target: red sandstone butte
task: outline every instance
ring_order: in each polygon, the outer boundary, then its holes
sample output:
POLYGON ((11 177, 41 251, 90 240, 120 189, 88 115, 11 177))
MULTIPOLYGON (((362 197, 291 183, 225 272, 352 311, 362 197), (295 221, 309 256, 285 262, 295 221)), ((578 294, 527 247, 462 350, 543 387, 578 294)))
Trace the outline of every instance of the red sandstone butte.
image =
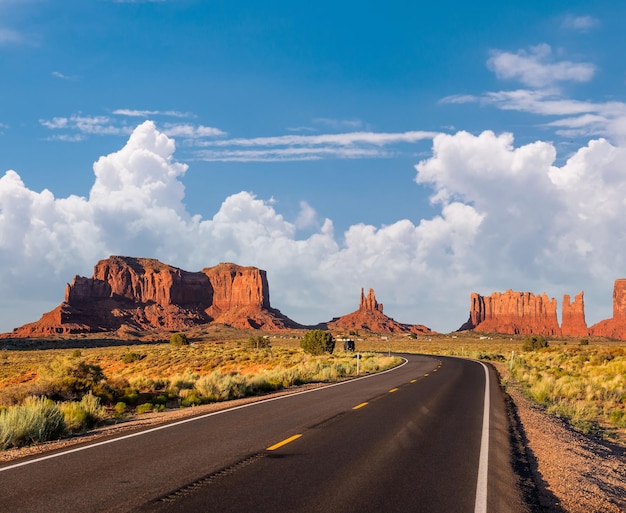
POLYGON ((575 296, 573 304, 570 301, 570 296, 565 294, 563 298, 562 309, 562 315, 561 334, 565 336, 588 336, 590 331, 586 323, 584 309, 584 292, 582 291, 575 296))
POLYGON ((196 272, 190 272, 162 263, 155 259, 114 256, 96 263, 92 279, 78 276, 66 287, 64 302, 52 311, 44 314, 40 320, 15 329, 5 336, 20 338, 82 333, 110 332, 125 328, 140 330, 157 329, 178 330, 209 323, 220 323, 239 328, 262 328, 268 330, 281 330, 300 326, 270 306, 268 284, 265 271, 252 267, 246 267, 225 263, 196 272))
POLYGON ((559 335, 561 331, 558 322, 556 310, 557 306, 556 298, 549 299, 546 294, 538 295, 528 292, 517 292, 509 290, 503 293, 495 292, 490 296, 482 296, 473 292, 470 297, 470 313, 468 321, 459 330, 473 329, 478 332, 516 334, 532 334, 559 335))
POLYGON ((592 335, 606 337, 621 340, 626 340, 626 279, 618 279, 614 281, 613 300, 613 317, 610 319, 602 320, 591 327, 590 331, 592 335))
POLYGON ((421 325, 416 325, 402 324, 387 316, 383 312, 383 305, 376 301, 374 290, 370 288, 367 297, 364 293, 364 289, 361 289, 361 293, 359 309, 354 312, 332 320, 327 325, 329 329, 336 330, 364 330, 381 333, 412 333, 421 334, 434 333, 428 327, 421 325))

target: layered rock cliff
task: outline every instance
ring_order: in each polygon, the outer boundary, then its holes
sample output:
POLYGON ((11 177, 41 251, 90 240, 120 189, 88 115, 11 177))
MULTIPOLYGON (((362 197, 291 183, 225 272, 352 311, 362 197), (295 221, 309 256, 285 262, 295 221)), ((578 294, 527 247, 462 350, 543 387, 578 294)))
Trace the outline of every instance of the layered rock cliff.
POLYGON ((78 276, 66 287, 64 302, 52 311, 44 314, 39 321, 14 329, 11 337, 30 337, 77 333, 105 332, 118 330, 123 327, 141 330, 155 329, 179 330, 202 324, 221 323, 240 328, 259 328, 277 330, 300 326, 270 306, 269 289, 265 271, 252 267, 245 267, 227 263, 204 269, 199 272, 190 272, 164 264, 154 259, 114 256, 96 263, 92 279, 78 276))
POLYGON ((584 294, 582 291, 575 296, 573 304, 570 301, 570 296, 566 294, 564 296, 562 306, 562 315, 561 334, 565 336, 585 336, 589 335, 589 330, 586 323, 584 309, 584 294))
POLYGON ((364 293, 364 289, 361 290, 359 309, 354 312, 332 320, 327 325, 329 329, 349 331, 354 330, 364 330, 382 333, 414 333, 418 334, 433 333, 430 329, 422 325, 416 325, 402 324, 387 316, 383 312, 383 305, 376 301, 374 290, 370 288, 367 297, 364 293))
POLYGON ((475 331, 514 334, 534 334, 557 335, 561 333, 557 317, 557 303, 555 298, 550 299, 546 294, 538 295, 528 292, 517 292, 510 290, 503 293, 495 292, 490 296, 482 296, 473 292, 470 297, 470 311, 469 320, 459 329, 464 330, 471 329, 475 331))
POLYGON ((613 298, 613 318, 604 320, 597 323, 590 328, 590 333, 595 336, 600 336, 622 340, 626 340, 626 279, 618 279, 614 281, 613 298))

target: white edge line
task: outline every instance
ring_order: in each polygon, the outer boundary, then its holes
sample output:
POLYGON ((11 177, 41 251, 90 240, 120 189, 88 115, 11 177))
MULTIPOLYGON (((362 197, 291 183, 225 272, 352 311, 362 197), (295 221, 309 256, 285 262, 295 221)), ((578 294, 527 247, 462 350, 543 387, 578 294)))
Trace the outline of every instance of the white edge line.
POLYGON ((487 513, 487 491, 489 448, 489 427, 490 421, 489 417, 490 411, 490 392, 489 371, 487 366, 483 362, 478 362, 483 366, 485 373, 485 390, 482 427, 481 446, 480 450, 476 493, 474 513, 487 513))
POLYGON ((11 470, 20 467, 78 452, 136 437, 188 423, 204 419, 213 416, 227 413, 233 411, 273 401, 287 399, 296 396, 318 391, 337 386, 344 385, 356 381, 375 377, 399 369, 408 363, 407 358, 401 357, 404 361, 402 364, 384 371, 332 384, 325 386, 275 397, 272 397, 258 401, 234 407, 189 418, 175 422, 136 432, 126 435, 87 445, 45 456, 22 462, 0 468, 0 472, 11 470))

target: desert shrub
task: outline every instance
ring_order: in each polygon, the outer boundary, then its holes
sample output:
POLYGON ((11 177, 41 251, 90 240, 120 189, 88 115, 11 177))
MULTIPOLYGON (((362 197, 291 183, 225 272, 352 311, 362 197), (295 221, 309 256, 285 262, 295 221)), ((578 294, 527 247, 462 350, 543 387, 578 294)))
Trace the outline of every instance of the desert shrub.
POLYGON ((81 401, 64 402, 60 404, 59 407, 63 415, 67 429, 71 431, 78 431, 91 428, 106 418, 106 410, 101 404, 99 398, 90 393, 82 397, 81 401))
POLYGON ((116 416, 120 417, 125 413, 127 406, 126 402, 121 401, 117 403, 116 402, 115 408, 114 406, 116 416))
POLYGON ((150 403, 143 403, 145 404, 138 405, 135 410, 137 414, 142 414, 149 413, 153 411, 153 405, 150 403))
POLYGON ((522 351, 532 351, 548 347, 548 343, 546 339, 542 336, 531 336, 524 339, 522 346, 522 351))
POLYGON ((182 375, 175 375, 170 378, 169 383, 166 390, 174 396, 180 395, 180 391, 183 390, 193 389, 195 382, 199 379, 199 375, 191 372, 187 372, 182 375))
POLYGON ((124 391, 124 395, 120 397, 120 402, 122 402, 128 405, 135 404, 137 403, 139 399, 139 395, 138 391, 131 388, 129 388, 124 391))
POLYGON ((246 344, 248 348, 254 349, 269 348, 271 347, 271 344, 269 338, 259 335, 257 336, 251 335, 248 339, 246 344))
POLYGON ((130 364, 128 363, 133 363, 142 359, 147 355, 134 352, 130 351, 121 356, 121 360, 123 363, 130 364))
POLYGON ((152 379, 142 375, 132 376, 128 379, 130 387, 134 389, 139 391, 146 392, 151 391, 155 389, 155 383, 152 379))
POLYGON ((54 399, 75 400, 90 392, 97 394, 107 395, 106 379, 100 366, 87 363, 83 360, 76 360, 65 358, 56 358, 42 368, 41 373, 42 394, 54 399))
POLYGON ((189 345, 189 341, 186 335, 186 334, 178 332, 180 333, 178 333, 173 334, 170 338, 170 344, 174 346, 179 347, 185 345, 189 345))
POLYGON ((203 403, 203 399, 198 391, 189 389, 185 389, 180 392, 181 400, 180 405, 183 407, 187 407, 199 405, 203 403))
POLYGON ((300 343, 301 346, 304 351, 313 355, 320 355, 326 352, 333 354, 335 346, 334 338, 330 332, 322 330, 314 330, 306 332, 300 343))
POLYGON ((228 374, 224 375, 219 372, 211 372, 213 373, 200 377, 193 387, 200 395, 200 396, 208 401, 223 401, 243 397, 247 394, 247 383, 244 377, 238 374, 228 374))
POLYGON ((24 445, 56 439, 62 435, 66 428, 63 415, 58 406, 51 400, 44 397, 29 397, 20 405, 13 406, 0 412, 0 448, 18 447, 24 445))
POLYGON ((583 339, 579 340, 579 346, 584 346, 589 345, 589 340, 587 339, 583 339))

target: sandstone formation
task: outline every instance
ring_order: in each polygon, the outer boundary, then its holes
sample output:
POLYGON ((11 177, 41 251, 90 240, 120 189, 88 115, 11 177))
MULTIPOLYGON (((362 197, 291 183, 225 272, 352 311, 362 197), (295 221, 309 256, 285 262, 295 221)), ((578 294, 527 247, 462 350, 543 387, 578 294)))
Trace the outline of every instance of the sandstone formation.
POLYGON ((239 328, 260 328, 271 330, 302 327, 270 306, 269 289, 265 271, 252 267, 246 267, 225 263, 197 272, 189 272, 162 263, 154 259, 113 256, 96 264, 92 278, 77 276, 66 288, 64 302, 52 311, 44 314, 40 320, 13 330, 12 337, 33 337, 63 334, 105 332, 127 329, 145 330, 150 329, 180 330, 207 323, 220 323, 239 328))
POLYGON ((557 317, 557 307, 556 298, 549 299, 546 294, 538 295, 528 292, 517 292, 509 290, 503 293, 495 292, 490 296, 482 296, 476 293, 472 293, 470 299, 470 312, 469 319, 459 330, 466 330, 471 329, 478 332, 489 332, 513 334, 533 334, 556 335, 560 334, 560 329, 557 317))
POLYGON ((564 296, 562 306, 562 315, 561 334, 565 336, 586 336, 590 333, 585 320, 584 305, 584 294, 582 291, 575 296, 573 304, 570 301, 570 296, 566 294, 564 296))
POLYGON ((422 325, 416 325, 402 324, 387 316, 383 312, 383 305, 376 301, 374 290, 370 288, 367 297, 364 293, 364 289, 361 290, 360 304, 358 310, 349 314, 332 320, 327 325, 329 329, 349 331, 354 330, 364 330, 382 333, 414 333, 418 334, 433 333, 430 329, 422 325))
POLYGON ((599 322, 594 325, 590 328, 590 333, 595 336, 600 336, 622 340, 626 340, 626 279, 618 279, 614 281, 613 300, 613 317, 599 322))

